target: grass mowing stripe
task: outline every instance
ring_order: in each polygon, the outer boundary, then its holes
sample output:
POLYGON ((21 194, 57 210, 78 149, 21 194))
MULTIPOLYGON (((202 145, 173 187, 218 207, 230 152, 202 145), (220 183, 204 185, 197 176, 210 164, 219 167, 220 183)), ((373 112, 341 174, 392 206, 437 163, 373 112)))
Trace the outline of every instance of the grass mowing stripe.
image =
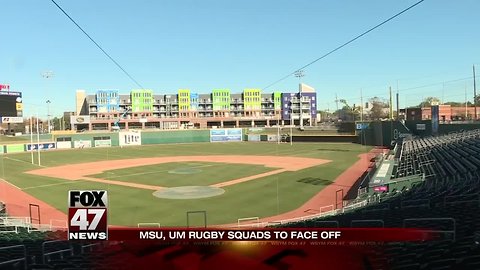
MULTIPOLYGON (((109 176, 108 179, 112 179, 116 178, 133 176, 140 175, 152 174, 159 173, 167 172, 171 171, 171 169, 167 169, 165 170, 161 170, 144 172, 127 174, 114 176, 109 176)), ((205 165, 190 167, 188 167, 188 169, 195 168, 211 167, 216 166, 212 164, 210 165, 205 165)), ((112 171, 107 171, 104 173, 109 173, 114 174, 112 171)))

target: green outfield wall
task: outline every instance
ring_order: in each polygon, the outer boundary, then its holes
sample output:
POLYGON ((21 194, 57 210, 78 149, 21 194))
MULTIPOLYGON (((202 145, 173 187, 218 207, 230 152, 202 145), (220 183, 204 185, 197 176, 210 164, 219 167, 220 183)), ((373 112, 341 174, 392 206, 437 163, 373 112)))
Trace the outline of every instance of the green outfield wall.
POLYGON ((173 131, 169 131, 147 132, 142 132, 141 141, 142 145, 147 144, 157 144, 180 143, 207 142, 210 142, 210 130, 175 130, 173 131))

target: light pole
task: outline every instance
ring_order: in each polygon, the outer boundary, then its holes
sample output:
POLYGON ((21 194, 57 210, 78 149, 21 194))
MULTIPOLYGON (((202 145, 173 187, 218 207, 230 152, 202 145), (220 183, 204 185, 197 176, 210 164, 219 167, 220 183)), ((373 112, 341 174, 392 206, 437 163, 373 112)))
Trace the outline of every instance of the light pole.
POLYGON ((299 89, 300 111, 300 115, 299 119, 300 123, 300 127, 302 130, 303 126, 303 122, 302 101, 302 95, 301 82, 301 78, 305 76, 305 74, 304 70, 298 70, 294 73, 295 77, 299 78, 299 89))
POLYGON ((50 115, 50 105, 51 101, 49 100, 46 101, 47 105, 47 121, 48 129, 48 133, 51 133, 50 115))
POLYGON ((46 79, 47 79, 46 84, 46 93, 47 101, 46 99, 47 109, 47 117, 48 133, 52 132, 51 131, 50 118, 50 105, 51 101, 47 98, 49 98, 48 89, 48 79, 52 78, 54 75, 55 74, 51 71, 46 71, 42 73, 42 77, 46 79))

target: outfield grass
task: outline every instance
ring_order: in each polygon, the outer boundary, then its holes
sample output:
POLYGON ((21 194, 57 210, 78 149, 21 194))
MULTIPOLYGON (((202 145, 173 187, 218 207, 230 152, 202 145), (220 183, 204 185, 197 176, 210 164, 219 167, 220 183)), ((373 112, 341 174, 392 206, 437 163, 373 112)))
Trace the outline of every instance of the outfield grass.
MULTIPOLYGON (((206 210, 208 214, 208 224, 234 223, 239 218, 256 216, 261 217, 274 215, 297 208, 317 193, 357 160, 359 154, 367 152, 370 148, 356 144, 340 143, 300 143, 294 144, 254 143, 243 142, 241 143, 208 143, 165 145, 153 145, 123 148, 98 148, 42 152, 42 165, 49 166, 106 160, 164 156, 197 155, 257 155, 294 156, 327 159, 333 162, 294 172, 286 172, 239 184, 225 187, 226 192, 220 196, 202 199, 182 200, 161 199, 153 196, 151 190, 147 190, 85 181, 76 182, 46 177, 30 175, 23 172, 40 167, 30 164, 31 158, 30 153, 0 155, 0 177, 7 180, 30 194, 39 198, 62 211, 66 212, 68 189, 107 189, 109 193, 109 223, 117 225, 135 225, 141 222, 157 222, 164 226, 186 226, 186 211, 206 210)), ((0 189, 0 200, 3 193, 0 189)), ((38 160, 36 154, 33 159, 38 160)), ((28 207, 27 201, 24 207, 28 207)))
POLYGON ((264 166, 243 164, 234 164, 207 162, 174 162, 129 168, 105 171, 100 174, 90 175, 93 177, 119 181, 124 181, 129 182, 168 187, 187 186, 198 185, 203 186, 210 185, 266 172, 274 170, 274 168, 268 168, 264 166))

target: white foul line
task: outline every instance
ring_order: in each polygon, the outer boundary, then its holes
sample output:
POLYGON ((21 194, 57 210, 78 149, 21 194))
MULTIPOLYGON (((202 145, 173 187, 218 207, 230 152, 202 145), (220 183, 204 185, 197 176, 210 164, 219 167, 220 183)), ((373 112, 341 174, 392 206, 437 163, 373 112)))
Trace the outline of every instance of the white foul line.
POLYGON ((30 189, 46 187, 60 185, 66 184, 70 184, 82 182, 86 182, 84 181, 67 181, 65 182, 56 183, 52 184, 48 184, 36 186, 29 187, 23 188, 20 190, 25 190, 30 189))
POLYGON ((47 166, 40 165, 40 166, 36 164, 31 164, 33 163, 22 160, 9 157, 5 157, 3 158, 8 159, 14 161, 26 163, 28 164, 37 166, 41 167, 45 167, 47 166))

